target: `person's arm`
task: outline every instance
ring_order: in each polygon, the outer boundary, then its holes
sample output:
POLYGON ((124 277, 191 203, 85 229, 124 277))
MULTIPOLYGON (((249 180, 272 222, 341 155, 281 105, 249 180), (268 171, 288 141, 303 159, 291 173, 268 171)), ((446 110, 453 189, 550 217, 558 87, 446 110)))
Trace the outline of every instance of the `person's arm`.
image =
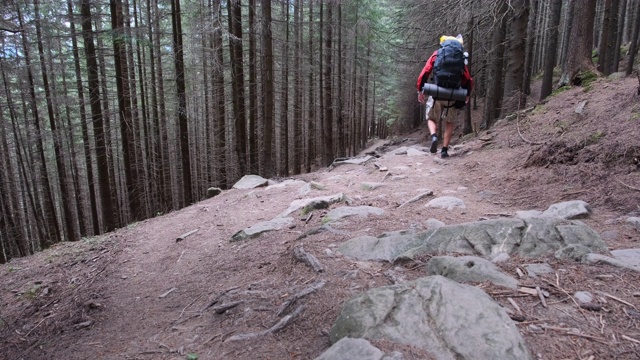
POLYGON ((427 83, 431 73, 433 71, 433 67, 436 59, 437 51, 430 56, 425 65, 418 78, 416 83, 416 87, 418 92, 418 101, 424 104, 425 97, 422 92, 422 88, 426 82, 427 83))

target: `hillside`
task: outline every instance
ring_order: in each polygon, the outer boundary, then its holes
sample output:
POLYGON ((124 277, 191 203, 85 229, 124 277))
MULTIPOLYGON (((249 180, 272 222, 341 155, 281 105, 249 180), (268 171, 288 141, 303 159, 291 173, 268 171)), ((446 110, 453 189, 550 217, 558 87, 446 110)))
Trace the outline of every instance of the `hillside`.
MULTIPOLYGON (((448 225, 513 217, 519 210, 545 210, 554 203, 581 199, 591 206, 591 216, 581 220, 601 236, 609 250, 640 248, 640 229, 623 219, 640 216, 640 104, 636 78, 598 79, 589 88, 575 87, 558 94, 517 117, 502 120, 488 131, 455 140, 451 158, 445 161, 428 153, 425 140, 426 126, 404 136, 373 142, 363 154, 378 155, 363 164, 344 164, 255 189, 233 189, 178 211, 137 223, 103 236, 58 245, 38 254, 0 265, 0 354, 10 359, 314 359, 331 346, 329 333, 345 301, 367 290, 424 277, 429 255, 401 263, 356 260, 340 254, 337 248, 348 239, 403 230, 424 231, 434 226, 434 219, 448 225), (343 194, 349 201, 303 214, 292 212, 293 222, 259 237, 231 242, 233 234, 283 213, 295 200, 343 194), (329 211, 345 205, 383 209, 383 213, 366 217, 352 216, 335 222, 325 219, 329 211), (464 201, 465 208, 442 209, 426 207, 428 200, 449 195, 464 201), (299 245, 317 258, 325 271, 317 272, 292 255, 299 245), (431 190, 433 194, 411 203, 406 201, 431 190), (575 111, 586 100, 581 115, 575 111), (196 229, 179 242, 175 239, 196 229)), ((503 272, 514 276, 529 263, 547 263, 555 272, 536 278, 522 278, 520 283, 549 292, 545 307, 537 297, 483 283, 476 285, 503 307, 513 309, 508 297, 518 303, 524 318, 514 322, 533 357, 544 359, 640 358, 640 272, 604 264, 587 264, 548 256, 533 260, 514 256, 497 264, 503 272), (576 290, 597 293, 598 311, 586 310, 573 301, 576 290)), ((380 340, 371 342, 385 352, 399 351, 405 359, 423 359, 434 356, 423 349, 380 340)))

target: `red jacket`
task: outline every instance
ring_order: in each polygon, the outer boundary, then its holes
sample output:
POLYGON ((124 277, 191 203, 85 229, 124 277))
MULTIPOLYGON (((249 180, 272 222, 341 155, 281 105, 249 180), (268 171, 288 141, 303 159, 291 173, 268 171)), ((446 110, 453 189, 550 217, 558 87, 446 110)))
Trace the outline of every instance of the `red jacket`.
MULTIPOLYGON (((427 61, 420 75, 417 80, 416 86, 418 91, 421 91, 424 84, 427 83, 430 76, 433 70, 437 55, 437 49, 430 57, 427 61)), ((467 94, 470 94, 473 87, 473 80, 471 76, 467 66, 465 65, 461 81, 461 86, 468 90, 467 94)))

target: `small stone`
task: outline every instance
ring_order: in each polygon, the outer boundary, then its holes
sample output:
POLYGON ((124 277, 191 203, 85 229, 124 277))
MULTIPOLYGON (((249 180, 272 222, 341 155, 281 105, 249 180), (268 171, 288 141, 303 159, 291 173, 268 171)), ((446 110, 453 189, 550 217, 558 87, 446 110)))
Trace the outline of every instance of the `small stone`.
POLYGON ((499 253, 491 259, 491 262, 494 263, 499 263, 508 261, 510 258, 509 254, 505 252, 500 252, 502 253, 499 253))
POLYGON ((587 304, 592 302, 594 298, 593 299, 593 295, 589 292, 583 291, 579 291, 574 294, 574 298, 580 303, 583 304, 587 304))

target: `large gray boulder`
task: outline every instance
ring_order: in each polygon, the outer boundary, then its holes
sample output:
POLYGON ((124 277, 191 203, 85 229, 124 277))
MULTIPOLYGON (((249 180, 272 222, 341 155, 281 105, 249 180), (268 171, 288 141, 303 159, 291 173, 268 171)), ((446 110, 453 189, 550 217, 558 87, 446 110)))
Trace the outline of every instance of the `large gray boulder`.
POLYGON ((234 189, 251 189, 259 187, 268 185, 268 180, 257 175, 245 175, 237 182, 233 186, 234 189))
POLYGON ((441 276, 430 276, 406 283, 370 290, 347 301, 330 332, 330 339, 334 343, 345 337, 365 338, 375 340, 383 340, 417 347, 427 351, 437 360, 482 359, 531 359, 530 355, 518 330, 504 310, 485 293, 476 287, 460 284, 441 276))
POLYGON ((479 256, 490 259, 501 253, 528 258, 534 258, 549 255, 564 247, 573 244, 580 244, 590 249, 591 252, 608 253, 607 247, 598 234, 582 222, 565 220, 557 218, 542 217, 523 219, 498 219, 444 226, 413 234, 374 237, 364 236, 348 240, 337 249, 341 253, 360 260, 383 260, 393 262, 399 260, 410 260, 422 255, 457 254, 479 256))
POLYGON ((430 275, 440 275, 461 283, 480 283, 488 281, 499 286, 516 289, 518 285, 518 281, 514 278, 502 272, 496 265, 485 259, 473 256, 463 256, 459 257, 445 256, 436 256, 431 258, 427 264, 427 270, 430 275))

